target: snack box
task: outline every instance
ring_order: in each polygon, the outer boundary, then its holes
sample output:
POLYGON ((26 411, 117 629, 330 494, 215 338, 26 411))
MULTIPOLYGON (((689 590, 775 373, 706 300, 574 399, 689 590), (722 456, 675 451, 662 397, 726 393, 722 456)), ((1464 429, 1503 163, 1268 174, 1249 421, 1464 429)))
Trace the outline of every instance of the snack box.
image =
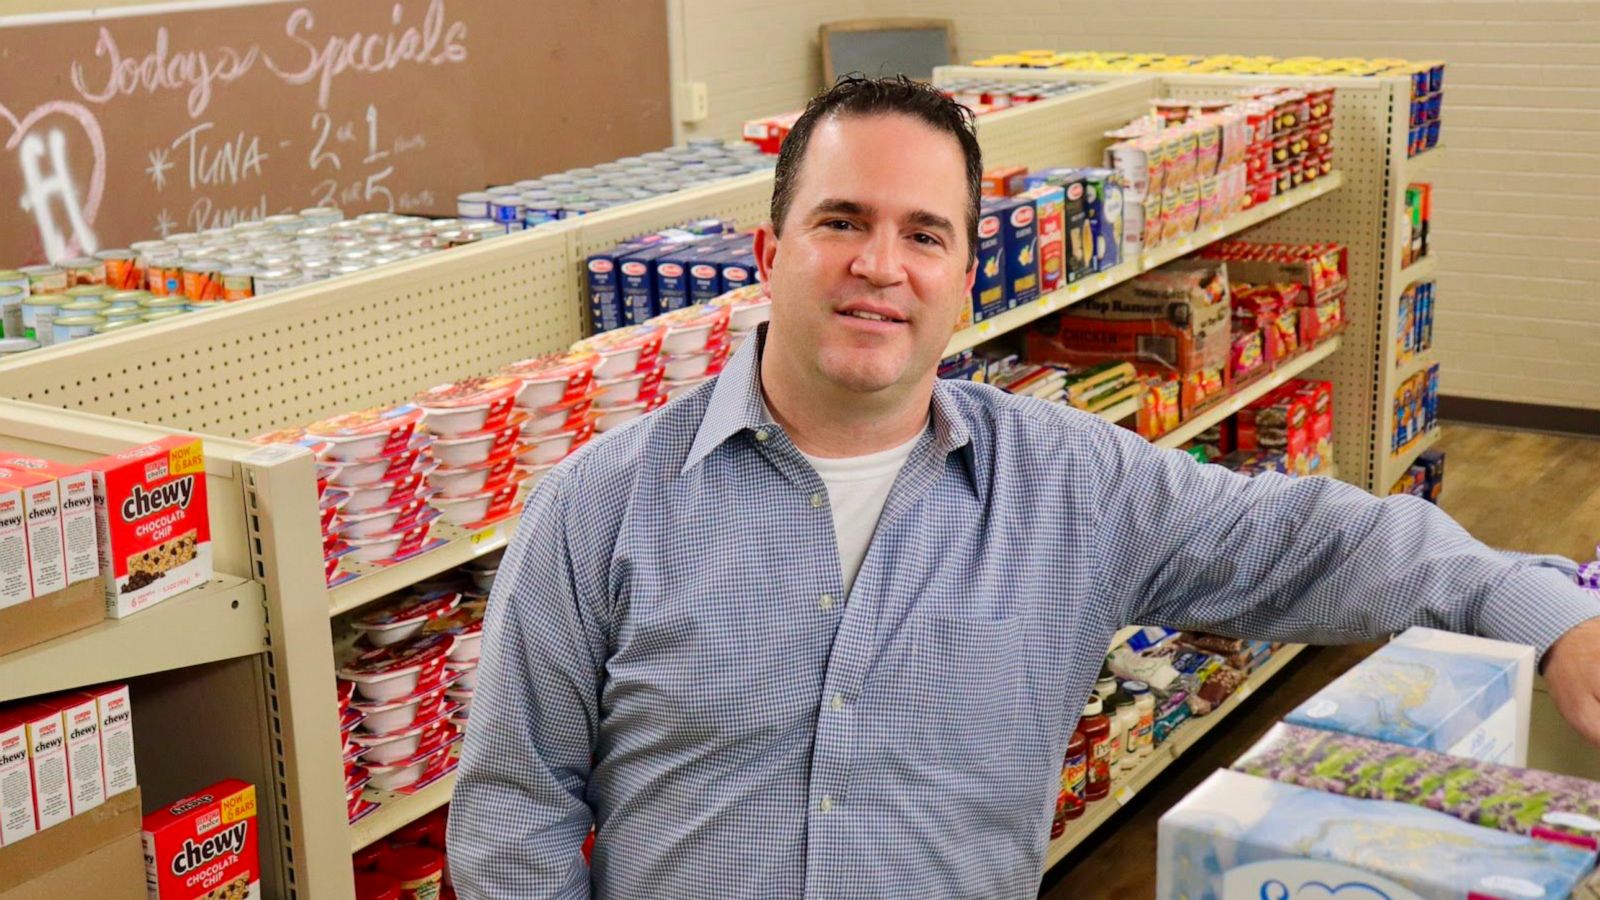
POLYGON ((1006 309, 1013 308, 1037 298, 1040 294, 1037 237, 1036 209, 1032 200, 1020 197, 1011 197, 996 202, 994 209, 999 216, 1003 243, 1006 309))
POLYGON ((259 838, 255 786, 238 779, 227 779, 144 817, 142 834, 149 900, 260 900, 259 838))
POLYGON ((67 583, 73 584, 94 578, 99 574, 92 477, 82 466, 72 466, 34 457, 15 455, 0 457, 0 467, 34 473, 57 481, 67 583))
POLYGON ((68 765, 67 741, 63 715, 59 707, 40 703, 28 703, 7 709, 8 718, 21 724, 24 729, 28 762, 28 775, 34 813, 34 830, 41 831, 65 821, 72 815, 68 765))
POLYGON ((27 520, 22 489, 18 487, 0 487, 0 608, 17 605, 33 598, 32 578, 28 552, 27 533, 27 520))
POLYGON ((1064 224, 1066 281, 1071 284, 1081 279, 1094 270, 1094 241, 1090 209, 1093 199, 1089 180, 1080 169, 1063 180, 1064 202, 1063 210, 1064 224))
POLYGON ((91 698, 95 701, 99 735, 102 776, 106 798, 134 789, 137 785, 129 688, 126 684, 109 684, 87 688, 79 692, 84 697, 91 698))
POLYGON ((1027 167, 1013 166, 993 169, 983 172, 981 187, 983 196, 997 198, 1007 198, 1012 197, 1024 190, 1028 176, 1027 167))
POLYGON ((0 847, 13 844, 37 832, 36 814, 30 764, 29 744, 26 725, 21 718, 0 711, 0 847))
POLYGON ((59 483, 53 478, 28 470, 0 467, 0 494, 14 494, 20 498, 20 506, 16 513, 21 519, 26 546, 25 560, 27 565, 31 596, 39 597, 64 590, 68 584, 61 515, 59 483))
POLYGON ((203 449, 200 439, 176 435, 87 463, 94 485, 99 557, 108 617, 119 618, 141 611, 186 590, 207 583, 213 574, 203 449))
POLYGON ((1335 680, 1285 717, 1284 721, 1489 762, 1520 766, 1526 763, 1532 683, 1536 662, 1534 648, 1414 626, 1335 680))
POLYGON ((1034 203, 1036 220, 1039 294, 1049 294, 1067 283, 1065 248, 1064 190, 1058 186, 1043 185, 1030 188, 1019 196, 1034 203))
POLYGON ((1158 826, 1157 897, 1166 900, 1181 898, 1388 898, 1392 900, 1508 900, 1568 897, 1594 867, 1594 852, 1468 824, 1441 812, 1389 801, 1356 799, 1225 770, 1216 772, 1162 817, 1158 826))
POLYGON ((1005 311, 1009 308, 1006 299, 1006 258, 1001 216, 994 200, 985 200, 981 206, 977 229, 978 240, 975 257, 976 275, 972 289, 973 321, 981 321, 1005 311))

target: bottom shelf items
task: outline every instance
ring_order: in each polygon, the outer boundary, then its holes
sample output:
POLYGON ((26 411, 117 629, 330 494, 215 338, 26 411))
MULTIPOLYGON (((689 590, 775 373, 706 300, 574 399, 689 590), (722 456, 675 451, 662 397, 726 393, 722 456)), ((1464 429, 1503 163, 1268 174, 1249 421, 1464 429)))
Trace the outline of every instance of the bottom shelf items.
POLYGON ((351 824, 351 850, 357 851, 449 803, 456 779, 453 769, 429 785, 409 794, 368 789, 364 794, 364 799, 379 804, 377 808, 351 824))
POLYGON ((1052 841, 1047 848, 1045 866, 1047 870, 1060 861, 1110 819, 1142 789, 1236 709, 1267 681, 1277 674, 1304 649, 1304 645, 1286 645, 1280 648, 1229 697, 1208 715, 1188 721, 1173 732, 1170 738, 1155 748, 1153 753, 1130 772, 1115 779, 1110 797, 1090 805, 1080 817, 1069 824, 1062 836, 1052 841))

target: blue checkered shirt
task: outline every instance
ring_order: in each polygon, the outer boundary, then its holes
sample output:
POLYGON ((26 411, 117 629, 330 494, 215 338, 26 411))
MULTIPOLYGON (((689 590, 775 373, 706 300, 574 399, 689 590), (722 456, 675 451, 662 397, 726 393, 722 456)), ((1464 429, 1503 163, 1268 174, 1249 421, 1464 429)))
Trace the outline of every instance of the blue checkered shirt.
POLYGON ((1381 500, 1332 479, 1246 478, 1151 444, 1094 416, 972 383, 938 382, 928 429, 895 483, 850 596, 845 598, 826 487, 782 429, 765 415, 758 373, 764 332, 746 342, 717 381, 597 441, 554 470, 534 493, 494 584, 477 689, 450 816, 449 851, 456 890, 468 898, 1031 898, 1035 897, 1064 751, 1115 630, 1131 621, 1301 643, 1365 641, 1418 623, 1546 647, 1568 628, 1600 613, 1562 560, 1505 555, 1482 546, 1432 505, 1408 495, 1381 500), (592 824, 598 829, 591 871, 578 852, 592 824))

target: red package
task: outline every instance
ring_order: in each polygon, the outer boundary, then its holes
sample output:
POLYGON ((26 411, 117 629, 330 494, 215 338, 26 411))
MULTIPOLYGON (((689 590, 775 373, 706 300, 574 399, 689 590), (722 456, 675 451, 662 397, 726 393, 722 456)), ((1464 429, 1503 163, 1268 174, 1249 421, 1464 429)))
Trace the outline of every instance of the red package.
POLYGON ((150 900, 195 900, 214 897, 242 898, 259 897, 260 887, 259 844, 255 787, 239 779, 227 779, 143 818, 143 842, 150 900))

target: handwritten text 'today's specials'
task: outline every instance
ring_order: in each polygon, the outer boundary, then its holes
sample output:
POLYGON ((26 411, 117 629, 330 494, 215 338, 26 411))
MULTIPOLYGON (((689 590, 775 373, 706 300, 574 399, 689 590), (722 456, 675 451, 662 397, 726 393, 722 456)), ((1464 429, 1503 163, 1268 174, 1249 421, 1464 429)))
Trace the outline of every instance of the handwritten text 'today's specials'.
POLYGON ((104 104, 119 95, 187 90, 187 113, 196 118, 209 107, 215 87, 237 81, 259 65, 289 85, 317 84, 319 108, 326 108, 335 79, 345 73, 377 73, 399 69, 404 63, 438 66, 467 60, 467 25, 461 20, 447 20, 444 0, 430 0, 418 23, 406 24, 405 5, 393 4, 388 30, 321 36, 315 34, 315 16, 308 8, 295 8, 285 18, 284 35, 295 47, 277 56, 254 43, 242 50, 227 45, 209 49, 172 49, 167 27, 158 27, 153 47, 147 53, 126 53, 108 28, 101 27, 94 51, 95 71, 75 60, 71 65, 72 86, 89 102, 104 104))

